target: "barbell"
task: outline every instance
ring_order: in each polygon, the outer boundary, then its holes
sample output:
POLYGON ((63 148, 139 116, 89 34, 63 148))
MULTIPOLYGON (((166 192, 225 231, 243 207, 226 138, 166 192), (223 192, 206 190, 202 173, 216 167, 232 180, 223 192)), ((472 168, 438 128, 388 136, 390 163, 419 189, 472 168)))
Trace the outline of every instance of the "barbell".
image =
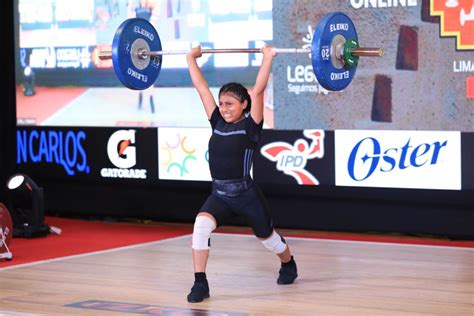
MULTIPOLYGON (((384 52, 382 48, 364 48, 359 46, 357 33, 354 24, 346 14, 339 12, 334 12, 325 15, 318 24, 314 32, 311 48, 271 48, 278 53, 301 53, 310 54, 314 73, 319 84, 328 90, 337 91, 345 89, 351 82, 355 74, 359 57, 382 57, 384 52)), ((154 84, 161 70, 163 55, 176 55, 187 54, 190 50, 178 50, 170 51, 162 50, 160 38, 156 30, 146 19, 132 18, 123 22, 116 31, 112 45, 112 51, 102 51, 98 53, 101 60, 112 59, 114 70, 122 84, 131 89, 138 90, 146 89, 154 84)), ((215 49, 202 49, 202 54, 217 53, 261 53, 260 48, 229 48, 215 49)))

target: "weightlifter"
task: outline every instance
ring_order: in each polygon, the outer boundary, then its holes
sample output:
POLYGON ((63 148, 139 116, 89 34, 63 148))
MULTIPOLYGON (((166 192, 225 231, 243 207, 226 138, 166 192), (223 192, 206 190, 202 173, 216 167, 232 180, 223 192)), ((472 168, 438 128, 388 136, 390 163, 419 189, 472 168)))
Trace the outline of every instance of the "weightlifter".
POLYGON ((209 144, 209 165, 212 178, 212 192, 202 206, 195 220, 192 238, 192 250, 195 278, 194 284, 187 298, 188 302, 194 303, 202 301, 210 296, 208 283, 205 272, 209 254, 211 232, 224 223, 230 217, 239 215, 245 217, 255 234, 267 249, 273 252, 279 257, 281 264, 277 284, 292 284, 297 277, 297 265, 284 238, 275 231, 264 196, 250 176, 250 171, 253 160, 253 155, 260 137, 263 125, 264 92, 270 73, 272 61, 276 53, 269 45, 262 48, 263 58, 253 89, 248 90, 239 83, 228 83, 221 87, 219 94, 218 106, 196 61, 202 55, 201 46, 192 49, 187 55, 187 61, 192 82, 200 97, 213 131, 209 144))

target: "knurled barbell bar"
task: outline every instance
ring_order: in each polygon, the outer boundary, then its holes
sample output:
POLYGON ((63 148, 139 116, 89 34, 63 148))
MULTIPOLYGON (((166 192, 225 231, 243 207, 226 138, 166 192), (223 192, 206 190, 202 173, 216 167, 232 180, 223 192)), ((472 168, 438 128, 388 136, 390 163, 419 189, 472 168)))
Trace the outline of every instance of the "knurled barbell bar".
MULTIPOLYGON (((383 53, 383 48, 365 48, 359 47, 357 33, 354 25, 348 16, 340 12, 334 12, 326 15, 322 18, 314 33, 311 48, 271 48, 278 53, 311 53, 313 70, 318 81, 326 90, 339 91, 345 89, 350 83, 354 77, 359 57, 381 57, 383 53)), ((115 34, 112 46, 112 51, 103 51, 98 54, 101 60, 112 59, 115 72, 122 84, 131 89, 142 90, 147 88, 154 84, 160 72, 161 68, 163 55, 178 55, 187 54, 190 50, 178 50, 170 51, 162 50, 160 38, 156 30, 146 19, 133 18, 125 21, 121 24, 115 34)), ((217 53, 261 53, 260 48, 226 48, 222 49, 202 49, 202 54, 217 53)))
MULTIPOLYGON (((223 49, 203 49, 201 50, 203 54, 221 53, 261 53, 261 48, 225 48, 223 49)), ((187 54, 189 50, 158 51, 149 51, 142 49, 137 52, 137 57, 142 59, 146 59, 151 56, 155 57, 162 55, 180 55, 187 54)), ((383 55, 383 50, 380 48, 354 48, 349 52, 354 56, 374 56, 379 57, 383 55)), ((313 51, 308 48, 280 48, 273 47, 271 49, 277 53, 310 53, 313 51)), ((103 60, 112 59, 112 51, 101 51, 99 54, 99 58, 103 60)), ((340 56, 343 56, 344 51, 340 50, 340 56)))

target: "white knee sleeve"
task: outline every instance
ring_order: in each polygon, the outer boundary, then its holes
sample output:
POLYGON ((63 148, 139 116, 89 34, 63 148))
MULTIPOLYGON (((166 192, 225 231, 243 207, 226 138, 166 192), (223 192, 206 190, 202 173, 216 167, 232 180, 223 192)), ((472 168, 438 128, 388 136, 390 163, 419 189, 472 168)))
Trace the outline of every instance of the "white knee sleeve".
POLYGON ((196 250, 206 250, 210 249, 209 244, 210 236, 212 231, 216 228, 216 224, 212 219, 207 216, 197 216, 194 225, 192 239, 192 248, 196 250))
POLYGON ((281 236, 277 233, 274 230, 270 237, 264 240, 262 240, 263 245, 268 249, 272 251, 277 254, 281 254, 285 251, 287 246, 286 245, 283 241, 281 236))

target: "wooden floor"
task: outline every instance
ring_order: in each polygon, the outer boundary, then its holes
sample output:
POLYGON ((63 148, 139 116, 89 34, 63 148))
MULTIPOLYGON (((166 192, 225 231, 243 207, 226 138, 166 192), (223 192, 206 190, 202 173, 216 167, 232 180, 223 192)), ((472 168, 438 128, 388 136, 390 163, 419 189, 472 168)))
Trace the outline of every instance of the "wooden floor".
POLYGON ((212 249, 207 273, 211 290, 211 298, 202 303, 190 304, 185 300, 193 281, 192 264, 189 235, 182 237, 111 251, 71 257, 32 265, 0 269, 0 315, 68 315, 125 315, 138 314, 183 315, 432 315, 474 315, 474 250, 468 248, 325 240, 297 238, 287 238, 299 268, 299 277, 295 284, 283 286, 275 284, 279 266, 277 257, 268 251, 253 236, 230 234, 213 234, 212 249))

